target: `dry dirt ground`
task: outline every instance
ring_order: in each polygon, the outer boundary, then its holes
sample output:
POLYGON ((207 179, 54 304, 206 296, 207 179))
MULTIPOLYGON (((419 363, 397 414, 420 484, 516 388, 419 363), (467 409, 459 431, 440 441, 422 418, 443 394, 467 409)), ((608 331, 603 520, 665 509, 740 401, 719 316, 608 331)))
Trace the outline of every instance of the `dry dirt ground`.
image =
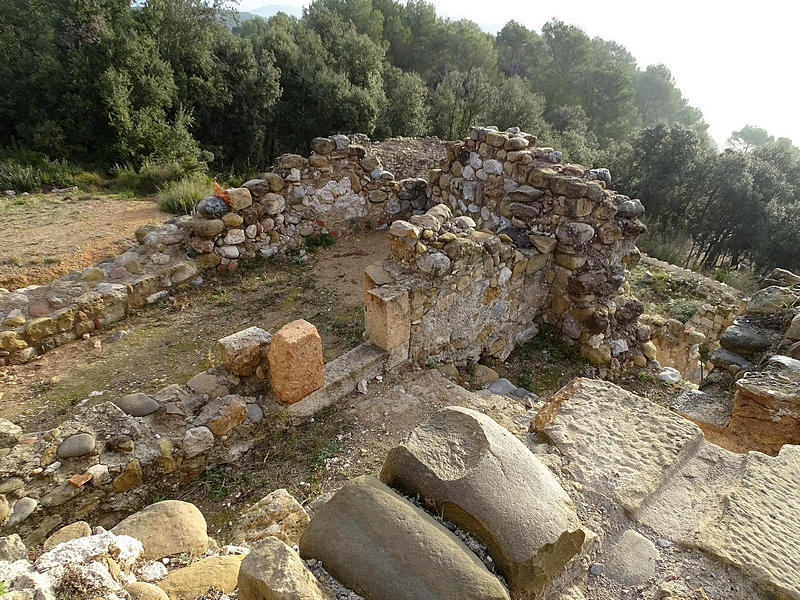
POLYGON ((29 431, 55 425, 75 405, 90 401, 101 401, 135 391, 153 392, 170 383, 183 383, 195 374, 212 366, 217 359, 215 345, 219 338, 254 325, 273 332, 291 320, 305 318, 320 330, 326 362, 362 342, 363 329, 362 292, 364 266, 386 255, 388 248, 385 230, 350 236, 302 260, 296 255, 265 261, 253 260, 234 273, 207 276, 201 286, 184 288, 162 302, 146 307, 89 340, 70 343, 52 350, 26 365, 0 367, 0 416, 13 420, 29 431))
POLYGON ((12 289, 48 282, 72 270, 80 269, 121 253, 136 244, 132 233, 142 224, 163 222, 169 215, 160 211, 152 200, 90 195, 77 192, 69 195, 41 194, 11 198, 0 198, 0 217, 4 226, 0 229, 0 287, 12 289))

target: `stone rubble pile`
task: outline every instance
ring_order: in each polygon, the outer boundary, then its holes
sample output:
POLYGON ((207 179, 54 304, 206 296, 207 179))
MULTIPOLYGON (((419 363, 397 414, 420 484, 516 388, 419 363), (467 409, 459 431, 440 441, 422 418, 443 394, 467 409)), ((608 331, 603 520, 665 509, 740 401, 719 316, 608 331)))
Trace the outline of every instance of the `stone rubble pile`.
POLYGON ((284 326, 273 335, 255 326, 218 340, 217 349, 224 365, 196 375, 184 385, 170 384, 153 394, 133 393, 85 408, 50 430, 26 433, 15 424, 0 418, 0 529, 21 534, 28 545, 41 543, 51 532, 65 522, 92 516, 101 524, 112 522, 122 513, 137 508, 155 494, 174 489, 215 465, 235 460, 263 438, 297 420, 292 408, 302 406, 306 418, 325 406, 315 394, 329 403, 355 390, 358 381, 373 377, 398 363, 378 348, 365 344, 323 367, 320 336, 313 325, 300 319, 284 326))

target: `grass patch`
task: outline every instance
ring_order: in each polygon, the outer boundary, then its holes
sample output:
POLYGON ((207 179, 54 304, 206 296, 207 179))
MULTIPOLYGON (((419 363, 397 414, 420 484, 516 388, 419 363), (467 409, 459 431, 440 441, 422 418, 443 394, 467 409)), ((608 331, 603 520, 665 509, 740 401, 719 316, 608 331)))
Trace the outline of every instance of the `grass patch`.
POLYGON ((156 194, 157 204, 161 210, 175 215, 191 214, 196 204, 211 193, 211 186, 207 177, 200 173, 195 173, 179 180, 168 184, 156 194))
POLYGON ((114 167, 111 185, 116 190, 130 190, 139 195, 146 195, 155 193, 164 188, 171 182, 175 182, 189 175, 183 166, 176 162, 163 163, 150 161, 146 161, 138 170, 130 165, 118 165, 114 167))
POLYGON ((44 157, 40 157, 29 163, 25 163, 12 159, 0 160, 0 189, 4 190, 9 189, 19 192, 27 192, 38 191, 45 187, 63 188, 74 184, 73 174, 74 170, 66 161, 52 161, 44 157))
POLYGON ((330 233, 325 233, 323 234, 313 235, 306 238, 306 245, 309 252, 313 253, 320 248, 327 248, 333 246, 335 243, 335 239, 330 233))

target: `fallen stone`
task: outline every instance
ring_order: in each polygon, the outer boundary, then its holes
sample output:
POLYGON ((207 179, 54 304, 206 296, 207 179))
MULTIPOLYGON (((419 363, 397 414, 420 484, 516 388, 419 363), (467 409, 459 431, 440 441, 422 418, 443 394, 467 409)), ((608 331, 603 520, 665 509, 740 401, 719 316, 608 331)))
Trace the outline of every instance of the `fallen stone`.
POLYGON ((720 345, 731 352, 745 356, 749 356, 769 349, 771 345, 769 337, 762 331, 746 323, 732 325, 725 329, 720 339, 720 345))
POLYGON ((79 433, 70 436, 63 440, 59 446, 57 452, 58 458, 68 458, 85 456, 94 450, 96 441, 94 435, 87 433, 79 433))
POLYGON ((142 417, 156 412, 160 407, 159 403, 150 396, 139 392, 126 395, 116 400, 114 403, 127 414, 136 417, 142 417))
POLYGON ((800 296, 790 288, 777 286, 770 286, 756 292, 747 304, 747 312, 751 314, 774 314, 780 312, 796 303, 800 300, 800 296))
POLYGON ((670 367, 665 367, 659 372, 658 377, 660 380, 670 384, 676 384, 681 382, 682 378, 681 374, 677 369, 670 367))
POLYGON ((214 444, 214 434, 207 426, 192 427, 185 432, 183 440, 183 451, 186 459, 190 459, 211 449, 214 444))
POLYGON ((46 539, 43 546, 44 550, 48 551, 61 543, 75 539, 92 535, 90 525, 84 521, 79 521, 60 528, 46 539))
POLYGON ((159 581, 158 586, 165 591, 170 600, 195 600, 206 595, 212 588, 216 591, 228 594, 236 589, 239 571, 244 555, 228 555, 206 558, 170 572, 166 577, 159 581))
POLYGON ((303 558, 321 560, 327 571, 347 587, 367 598, 390 598, 394 600, 477 598, 484 600, 509 599, 508 592, 471 551, 453 534, 434 519, 394 492, 374 477, 366 475, 352 480, 343 486, 332 499, 318 509, 301 538, 300 551, 303 558))
POLYGON ((471 373, 474 384, 478 387, 484 387, 499 378, 498 373, 490 367, 480 364, 475 364, 471 373))
POLYGON ((218 340, 218 348, 223 363, 232 373, 242 376, 249 376, 253 374, 261 361, 269 346, 272 338, 270 333, 258 327, 251 327, 218 340))
POLYGON ((27 549, 18 534, 13 534, 9 536, 0 537, 0 561, 6 561, 11 563, 26 558, 27 554, 27 549))
POLYGON ((312 392, 322 387, 324 383, 324 369, 321 340, 316 328, 310 323, 304 320, 296 320, 284 326, 274 335, 268 351, 269 375, 271 387, 282 401, 289 403, 297 402, 312 392))
POLYGON ((626 530, 618 541, 611 547, 610 556, 605 565, 605 575, 611 579, 627 587, 643 585, 655 575, 656 564, 659 557, 659 553, 652 541, 633 530, 626 530))
POLYGON ((129 516, 110 531, 117 535, 126 535, 140 540, 143 545, 143 560, 156 559, 182 553, 200 555, 206 550, 208 543, 205 520, 202 514, 193 504, 175 500, 168 500, 153 504, 129 516))
POLYGON ((156 585, 144 582, 135 582, 130 584, 125 588, 132 600, 170 600, 166 592, 156 585))
POLYGON ((556 393, 553 397, 537 414, 530 428, 544 434, 563 452, 570 462, 570 472, 577 481, 599 492, 614 498, 621 507, 630 514, 636 514, 645 499, 660 486, 665 471, 675 467, 683 460, 685 447, 702 443, 703 434, 696 425, 668 410, 611 383, 583 378, 576 378, 556 393), (613 465, 614 477, 608 476, 608 465, 613 465))
POLYGON ((15 445, 21 437, 23 433, 22 428, 7 419, 0 418, 0 448, 9 448, 15 445))
POLYGON ((512 590, 533 595, 543 588, 581 549, 585 536, 571 500, 548 469, 513 435, 487 416, 467 408, 447 407, 413 430, 402 443, 389 452, 381 472, 381 480, 411 496, 419 496, 432 511, 471 533, 488 547, 490 554, 512 590))
POLYGON ((261 541, 270 536, 276 537, 292 546, 296 545, 309 521, 309 516, 296 499, 285 489, 278 489, 267 495, 243 512, 235 523, 233 532, 231 536, 233 543, 242 544, 253 544, 261 541))
POLYGON ((305 566, 297 554, 285 543, 275 537, 268 537, 252 550, 242 562, 238 577, 238 600, 324 600, 325 596, 315 577, 305 566))
POLYGON ((719 347, 712 352, 710 358, 715 367, 724 368, 734 367, 736 369, 746 369, 751 367, 751 363, 746 359, 740 355, 725 349, 726 348, 719 347))
POLYGON ((517 386, 505 378, 499 378, 488 385, 487 389, 496 394, 501 395, 511 395, 517 390, 517 386))

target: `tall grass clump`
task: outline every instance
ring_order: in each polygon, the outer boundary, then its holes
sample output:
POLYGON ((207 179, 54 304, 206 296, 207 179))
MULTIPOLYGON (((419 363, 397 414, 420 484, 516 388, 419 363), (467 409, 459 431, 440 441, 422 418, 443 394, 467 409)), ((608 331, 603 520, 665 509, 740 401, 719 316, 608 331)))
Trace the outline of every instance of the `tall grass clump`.
POLYGON ((113 170, 113 187, 121 191, 131 191, 138 195, 144 195, 153 194, 165 188, 169 183, 174 182, 188 176, 186 168, 178 162, 158 162, 147 160, 138 169, 130 165, 117 165, 113 170))
POLYGON ((675 265, 682 265, 685 251, 688 246, 687 241, 684 236, 678 235, 674 233, 664 233, 650 228, 645 234, 638 237, 636 243, 637 247, 643 252, 652 257, 675 265))
POLYGON ((195 173, 179 180, 168 184, 156 194, 157 205, 163 211, 175 214, 190 214, 197 203, 212 192, 211 182, 206 175, 199 173, 195 173))
POLYGON ((13 159, 0 159, 0 189, 9 189, 18 192, 31 192, 38 191, 44 188, 59 188, 73 185, 73 168, 64 161, 54 161, 41 157, 30 163, 20 161, 13 159))

